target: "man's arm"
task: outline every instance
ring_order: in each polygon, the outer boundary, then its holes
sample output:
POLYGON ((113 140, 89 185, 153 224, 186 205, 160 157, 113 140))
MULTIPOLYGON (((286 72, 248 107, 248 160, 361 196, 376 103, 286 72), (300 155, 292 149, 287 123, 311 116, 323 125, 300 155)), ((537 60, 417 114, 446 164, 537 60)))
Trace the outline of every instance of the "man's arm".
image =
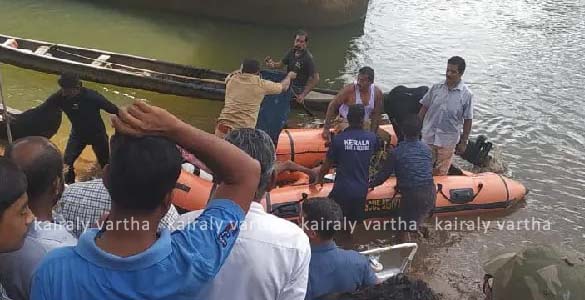
POLYGON ((338 92, 338 94, 334 98, 328 105, 327 111, 326 113, 322 136, 328 141, 330 140, 330 134, 331 124, 337 115, 339 111, 341 105, 346 102, 348 93, 350 90, 348 85, 338 92))
POLYGON ((316 180, 315 184, 322 184, 324 176, 328 173, 331 168, 333 164, 333 163, 328 157, 323 163, 317 176, 317 180, 316 180))
POLYGON ((119 108, 114 104, 108 100, 102 95, 96 92, 95 94, 95 98, 99 108, 104 110, 110 114, 117 114, 119 110, 119 108))
POLYGON ((428 110, 428 107, 427 107, 423 105, 422 105, 419 111, 418 116, 419 121, 422 122, 424 121, 424 118, 428 110))
POLYGON ((434 87, 435 86, 432 86, 419 102, 421 105, 421 107, 418 114, 418 118, 421 123, 423 122, 426 114, 432 102, 432 94, 434 87))
POLYGON ((276 169, 276 173, 278 174, 285 171, 296 171, 301 172, 309 176, 309 179, 310 183, 314 183, 316 181, 318 174, 312 169, 307 168, 296 163, 290 160, 289 160, 285 162, 277 162, 276 169))
POLYGON ((298 253, 295 258, 296 262, 294 268, 288 281, 276 299, 280 300, 294 300, 305 299, 308 288, 309 267, 310 263, 311 253, 309 242, 307 237, 303 237, 306 241, 302 250, 303 251, 297 250, 298 253))
POLYGON ((280 82, 282 86, 281 92, 286 92, 289 88, 290 87, 291 81, 295 79, 297 75, 295 72, 289 72, 285 78, 280 82))
POLYGON ((371 117, 371 132, 376 133, 377 133, 380 122, 382 111, 383 113, 383 95, 382 91, 378 88, 376 88, 375 91, 375 95, 374 99, 375 99, 373 114, 371 117))
POLYGON ((469 95, 465 104, 463 108, 463 117, 464 121, 463 128, 463 132, 461 136, 460 141, 456 147, 456 154, 460 155, 464 153, 466 149, 469 136, 471 131, 474 107, 473 95, 469 95))
POLYGON ((120 110, 119 115, 112 117, 112 122, 117 131, 122 133, 136 136, 153 135, 163 136, 168 138, 195 155, 210 168, 216 178, 220 178, 221 182, 215 194, 215 198, 230 199, 247 212, 256 191, 259 182, 260 172, 259 163, 244 152, 227 142, 203 131, 186 124, 162 108, 149 105, 142 101, 137 101, 129 107, 120 110))
POLYGON ((318 83, 320 79, 319 73, 315 72, 308 80, 306 85, 302 93, 298 95, 297 96, 297 102, 302 104, 303 102, 304 104, 304 99, 312 90, 318 83))
POLYGON ((456 148, 457 151, 456 151, 458 155, 460 155, 464 153, 466 149, 468 141, 472 126, 472 119, 464 119, 463 130, 460 140, 456 148))

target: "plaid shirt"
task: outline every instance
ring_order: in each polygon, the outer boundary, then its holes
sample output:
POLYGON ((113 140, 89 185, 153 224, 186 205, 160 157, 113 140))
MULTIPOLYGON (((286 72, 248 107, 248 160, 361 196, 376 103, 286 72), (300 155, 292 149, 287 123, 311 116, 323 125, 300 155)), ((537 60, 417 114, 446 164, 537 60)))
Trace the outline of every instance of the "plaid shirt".
MULTIPOLYGON (((111 200, 108 192, 101 179, 98 179, 90 181, 77 183, 69 185, 65 190, 54 211, 63 216, 68 227, 75 236, 79 237, 84 230, 90 226, 96 223, 103 214, 111 209, 111 200)), ((178 219, 179 215, 175 207, 171 205, 170 209, 162 219, 159 228, 168 228, 178 219)))

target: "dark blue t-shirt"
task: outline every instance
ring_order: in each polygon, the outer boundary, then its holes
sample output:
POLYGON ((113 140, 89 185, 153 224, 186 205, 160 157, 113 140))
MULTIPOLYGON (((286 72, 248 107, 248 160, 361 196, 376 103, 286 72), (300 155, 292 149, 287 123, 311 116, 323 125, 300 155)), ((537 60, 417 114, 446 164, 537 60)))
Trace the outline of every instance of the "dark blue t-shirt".
POLYGON ((356 251, 341 249, 332 241, 323 245, 310 247, 312 251, 309 269, 309 280, 305 299, 310 300, 318 298, 325 295, 337 293, 352 292, 365 287, 377 284, 377 278, 370 266, 368 259, 356 251))
POLYGON ((398 188, 407 189, 417 188, 423 186, 434 185, 432 171, 433 167, 431 150, 428 145, 417 139, 406 139, 400 143, 390 154, 380 171, 376 174, 372 182, 371 186, 377 186, 381 184, 386 180, 394 173, 396 174, 398 188))
POLYGON ((327 154, 327 159, 336 164, 336 174, 334 187, 329 196, 335 199, 346 199, 350 200, 355 199, 365 198, 368 190, 369 168, 369 164, 372 156, 377 147, 377 139, 374 133, 360 129, 347 128, 345 131, 333 137, 330 147, 327 154))

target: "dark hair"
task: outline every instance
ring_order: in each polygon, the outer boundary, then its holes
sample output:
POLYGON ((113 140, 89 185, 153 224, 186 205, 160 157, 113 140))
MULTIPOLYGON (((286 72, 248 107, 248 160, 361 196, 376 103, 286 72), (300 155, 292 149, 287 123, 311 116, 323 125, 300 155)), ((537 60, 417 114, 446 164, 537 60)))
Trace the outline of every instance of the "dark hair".
POLYGON ((363 125, 364 118, 365 114, 365 109, 363 105, 364 104, 354 104, 349 106, 347 116, 347 120, 351 128, 352 127, 360 127, 360 129, 363 125))
POLYGON ((60 77, 58 81, 59 86, 62 88, 76 88, 81 86, 81 83, 78 76, 76 74, 72 73, 63 73, 60 77))
POLYGON ((361 68, 360 68, 358 72, 359 75, 367 75, 370 81, 373 82, 374 82, 375 75, 374 70, 370 67, 366 66, 361 68))
POLYGON ((397 276, 390 278, 382 283, 382 284, 366 288, 364 290, 357 292, 351 294, 349 298, 357 300, 438 300, 439 298, 429 287, 426 283, 420 280, 411 280, 406 276, 402 274, 398 274, 397 276))
POLYGON ((297 30, 293 38, 296 38, 298 36, 304 36, 305 38, 305 42, 308 42, 309 40, 309 36, 308 32, 302 29, 298 29, 300 30, 297 30))
POLYGON ((0 157, 0 220, 4 213, 4 211, 16 202, 22 195, 26 193, 27 187, 27 182, 25 174, 23 173, 15 163, 4 157, 0 157))
POLYGON ((180 153, 175 144, 164 138, 151 136, 139 137, 133 137, 116 133, 111 140, 111 154, 107 185, 113 204, 122 209, 132 211, 151 212, 161 205, 166 196, 172 191, 180 174, 182 161, 180 153))
POLYGON ((46 138, 37 136, 22 138, 9 145, 6 150, 5 156, 17 164, 25 174, 27 179, 28 185, 27 193, 29 197, 29 201, 33 201, 52 187, 54 181, 58 178, 63 179, 63 159, 60 152, 54 144, 46 138), (25 153, 29 156, 25 157, 17 154, 18 147, 28 146, 35 147, 35 149, 25 153))
POLYGON ((255 74, 259 72, 260 70, 260 64, 257 60, 253 59, 244 59, 242 63, 242 72, 244 73, 255 74))
POLYGON ((308 226, 313 229, 312 223, 317 227, 316 233, 321 239, 328 240, 333 238, 336 226, 339 226, 339 222, 343 222, 343 214, 341 208, 334 200, 327 198, 309 198, 303 202, 302 207, 303 213, 308 226))
POLYGON ((464 71, 465 73, 466 65, 465 61, 462 57, 456 56, 454 56, 448 59, 448 64, 455 65, 459 68, 458 69, 459 74, 463 75, 464 71))
POLYGON ((259 162, 261 167, 261 175, 258 188, 255 196, 255 200, 261 199, 264 195, 270 183, 276 159, 274 145, 269 135, 262 130, 249 128, 239 128, 231 131, 224 139, 248 154, 251 157, 259 162))
POLYGON ((417 138, 420 136, 421 132, 421 123, 416 114, 408 114, 403 118, 401 123, 400 126, 402 130, 404 137, 411 138, 417 138))

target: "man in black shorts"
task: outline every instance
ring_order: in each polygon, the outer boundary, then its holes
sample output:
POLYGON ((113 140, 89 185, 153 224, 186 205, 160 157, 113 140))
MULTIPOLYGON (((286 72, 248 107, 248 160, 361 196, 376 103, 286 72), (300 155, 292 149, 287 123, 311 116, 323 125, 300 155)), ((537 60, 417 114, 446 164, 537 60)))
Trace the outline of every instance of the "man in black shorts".
POLYGON ((68 171, 65 177, 65 183, 71 183, 75 182, 75 174, 73 164, 87 145, 91 145, 94 152, 99 163, 102 168, 108 163, 109 157, 109 143, 104 123, 100 114, 100 110, 104 110, 111 114, 118 114, 118 107, 97 92, 93 90, 82 87, 82 84, 76 74, 66 73, 61 75, 58 83, 61 89, 49 97, 46 101, 46 105, 53 106, 65 112, 71 122, 72 126, 71 131, 64 155, 64 162, 68 167, 68 171))

